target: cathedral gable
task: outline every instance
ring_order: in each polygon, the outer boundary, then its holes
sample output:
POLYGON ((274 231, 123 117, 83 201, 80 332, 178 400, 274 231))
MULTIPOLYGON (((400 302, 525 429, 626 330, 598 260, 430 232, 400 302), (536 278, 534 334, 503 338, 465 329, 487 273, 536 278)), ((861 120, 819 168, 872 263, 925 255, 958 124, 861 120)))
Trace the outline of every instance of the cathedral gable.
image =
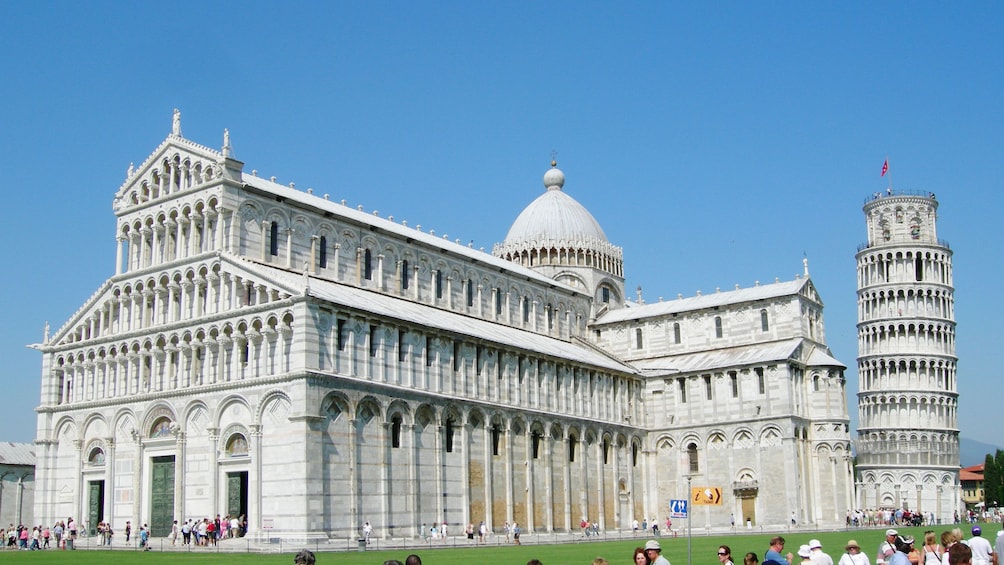
MULTIPOLYGON (((183 307, 183 301, 192 301, 194 296, 199 296, 201 300, 224 300, 228 293, 235 292, 241 296, 226 299, 239 300, 241 305, 253 305, 303 294, 304 285, 301 277, 272 268, 259 266, 243 259, 217 256, 179 266, 167 271, 143 274, 130 278, 109 279, 53 336, 49 343, 59 347, 110 335, 137 331, 143 326, 164 324, 174 311, 183 307), (214 292, 203 295, 201 288, 214 286, 214 292)), ((214 312, 226 312, 222 307, 209 309, 214 312)))

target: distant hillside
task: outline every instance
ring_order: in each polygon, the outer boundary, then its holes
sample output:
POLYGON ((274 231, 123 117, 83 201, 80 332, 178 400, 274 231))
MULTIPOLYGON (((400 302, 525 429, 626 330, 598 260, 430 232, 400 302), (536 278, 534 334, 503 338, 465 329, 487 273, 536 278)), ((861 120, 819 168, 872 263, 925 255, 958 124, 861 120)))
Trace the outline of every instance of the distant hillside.
POLYGON ((986 455, 995 453, 997 449, 1004 449, 1002 447, 986 443, 968 439, 964 437, 960 437, 960 458, 962 467, 967 467, 984 463, 986 455))

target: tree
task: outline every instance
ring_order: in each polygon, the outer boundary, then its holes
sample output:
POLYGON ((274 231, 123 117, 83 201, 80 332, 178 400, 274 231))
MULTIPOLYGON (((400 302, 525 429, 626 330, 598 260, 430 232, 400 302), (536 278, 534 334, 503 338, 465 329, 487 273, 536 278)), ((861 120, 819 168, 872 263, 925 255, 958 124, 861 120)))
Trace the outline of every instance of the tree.
POLYGON ((995 454, 987 454, 985 458, 984 469, 984 502, 989 506, 1004 504, 1004 450, 998 449, 995 454))

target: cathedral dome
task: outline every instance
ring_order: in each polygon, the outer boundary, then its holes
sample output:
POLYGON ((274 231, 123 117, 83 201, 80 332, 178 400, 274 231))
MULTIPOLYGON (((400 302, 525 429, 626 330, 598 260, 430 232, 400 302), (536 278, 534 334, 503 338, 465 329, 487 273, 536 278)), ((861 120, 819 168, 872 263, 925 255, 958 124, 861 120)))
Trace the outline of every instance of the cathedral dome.
POLYGON ((571 242, 597 241, 608 242, 607 238, 599 224, 586 208, 562 191, 565 179, 563 172, 556 167, 556 162, 552 162, 552 168, 546 172, 543 179, 546 191, 523 210, 513 223, 502 245, 516 245, 532 242, 558 241, 571 242))
POLYGON ((542 267, 547 269, 588 268, 619 277, 623 277, 623 253, 620 248, 611 244, 597 221, 587 209, 562 190, 565 180, 564 172, 557 168, 557 162, 552 161, 550 170, 546 172, 543 178, 546 191, 526 207, 519 215, 511 226, 503 243, 494 245, 493 252, 495 256, 533 268, 542 267))

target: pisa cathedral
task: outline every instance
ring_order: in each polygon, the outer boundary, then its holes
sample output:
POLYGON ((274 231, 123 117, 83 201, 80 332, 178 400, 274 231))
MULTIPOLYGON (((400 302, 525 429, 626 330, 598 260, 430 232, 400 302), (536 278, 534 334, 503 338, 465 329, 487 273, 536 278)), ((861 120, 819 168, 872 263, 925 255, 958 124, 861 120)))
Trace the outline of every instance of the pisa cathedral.
POLYGON ((118 249, 115 272, 42 345, 42 397, 37 411, 35 519, 43 524, 73 516, 89 526, 149 523, 155 536, 165 535, 174 519, 246 515, 250 536, 320 539, 355 537, 364 521, 373 523, 376 537, 418 536, 433 523, 447 522, 454 532, 482 520, 495 530, 515 521, 527 532, 571 531, 585 518, 608 530, 630 528, 633 519, 666 518, 669 499, 691 498, 687 485, 719 491, 718 505, 699 506, 691 513, 694 527, 726 526, 732 513, 758 526, 781 527, 792 518, 821 527, 841 525, 854 500, 844 369, 826 347, 822 300, 807 271, 791 280, 651 303, 626 296, 622 249, 608 241, 597 220, 564 190, 565 178, 554 162, 544 176, 544 192, 519 214, 503 241, 488 254, 407 224, 244 172, 244 164, 232 157, 228 133, 219 151, 184 139, 176 111, 171 133, 119 187, 113 199, 118 249))

